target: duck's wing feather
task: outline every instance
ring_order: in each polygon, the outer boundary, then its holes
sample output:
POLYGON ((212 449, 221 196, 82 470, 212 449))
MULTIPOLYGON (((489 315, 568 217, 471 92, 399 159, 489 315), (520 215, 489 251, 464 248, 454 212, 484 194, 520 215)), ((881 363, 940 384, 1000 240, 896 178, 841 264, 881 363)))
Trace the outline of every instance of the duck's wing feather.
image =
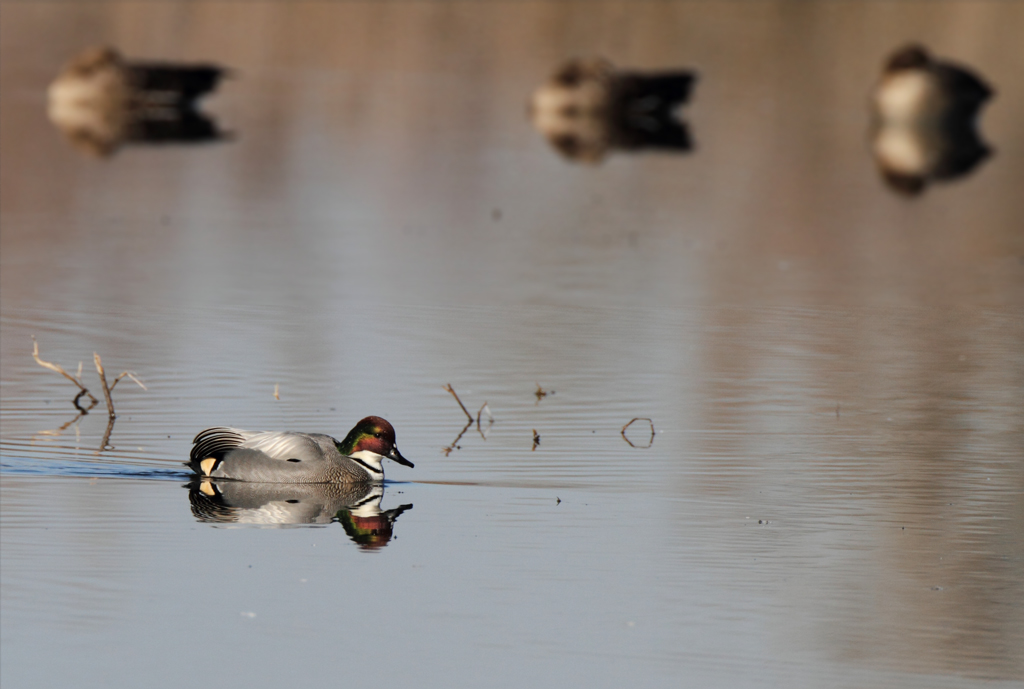
POLYGON ((282 460, 297 459, 304 461, 323 460, 324 452, 318 440, 319 436, 293 432, 262 431, 248 431, 227 427, 214 427, 202 431, 195 437, 190 454, 191 462, 199 462, 208 458, 222 459, 225 454, 234 450, 245 449, 257 452, 270 459, 282 460))
POLYGON ((242 449, 248 449, 260 452, 272 459, 284 460, 297 459, 304 461, 310 461, 323 460, 325 456, 324 450, 318 440, 322 436, 293 432, 270 432, 251 433, 238 447, 242 449))

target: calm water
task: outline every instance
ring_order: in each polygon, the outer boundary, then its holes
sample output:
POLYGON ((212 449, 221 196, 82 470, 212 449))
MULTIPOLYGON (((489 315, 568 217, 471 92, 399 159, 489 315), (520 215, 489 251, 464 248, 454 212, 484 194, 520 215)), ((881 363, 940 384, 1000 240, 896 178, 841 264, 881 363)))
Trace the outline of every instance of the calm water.
POLYGON ((0 250, 2 686, 73 687, 362 683, 420 686, 989 687, 1024 683, 1024 151, 1024 4, 1002 2, 761 3, 3 3, 0 27, 0 250), (103 42, 137 58, 218 62, 235 72, 203 106, 235 138, 206 146, 126 146, 106 160, 76 151, 46 119, 46 87, 69 56, 103 42), (870 153, 866 96, 886 55, 911 39, 973 67, 997 88, 979 128, 995 154, 970 174, 909 200, 885 187, 870 153), (612 154, 598 167, 567 162, 529 125, 528 94, 568 56, 596 54, 633 68, 687 67, 700 73, 692 101, 680 111, 695 141, 691 153, 612 154), (340 433, 369 413, 390 419, 415 470, 390 464, 383 495, 242 490, 224 507, 188 490, 184 462, 194 433, 213 424, 340 433), (70 383, 31 360, 33 335, 44 358, 76 371, 100 397, 90 356, 99 351, 109 373, 134 370, 149 390, 121 381, 113 395, 119 414, 111 432, 101 405, 78 417, 70 383), (495 423, 472 428, 444 385, 450 383, 474 414, 486 401, 495 423))

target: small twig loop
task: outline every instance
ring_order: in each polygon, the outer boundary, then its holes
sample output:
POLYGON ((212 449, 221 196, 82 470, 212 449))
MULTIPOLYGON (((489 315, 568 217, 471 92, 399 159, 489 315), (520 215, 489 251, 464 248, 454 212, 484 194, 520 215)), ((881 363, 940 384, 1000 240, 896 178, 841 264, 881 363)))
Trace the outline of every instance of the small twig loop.
POLYGON ((476 426, 478 432, 485 441, 486 439, 486 433, 481 423, 482 416, 486 413, 487 423, 486 429, 488 429, 494 424, 494 418, 486 401, 478 411, 476 418, 476 426))
POLYGON ((655 435, 655 430, 653 422, 650 418, 642 417, 635 417, 621 428, 621 434, 625 441, 632 447, 640 449, 646 449, 652 446, 655 435), (627 437, 626 432, 629 427, 634 423, 639 421, 647 421, 650 426, 650 439, 647 445, 636 445, 627 437))

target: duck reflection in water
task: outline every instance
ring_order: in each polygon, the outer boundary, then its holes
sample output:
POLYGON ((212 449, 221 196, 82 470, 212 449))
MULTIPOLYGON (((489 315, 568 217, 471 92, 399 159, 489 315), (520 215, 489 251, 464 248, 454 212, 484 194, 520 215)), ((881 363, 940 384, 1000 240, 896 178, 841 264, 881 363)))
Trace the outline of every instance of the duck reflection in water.
POLYGON ((883 178, 892 189, 905 195, 919 195, 931 181, 954 179, 969 174, 991 151, 980 138, 976 126, 977 114, 994 92, 981 78, 964 67, 935 59, 922 46, 910 45, 895 52, 888 60, 881 79, 872 94, 871 103, 873 112, 872 149, 883 178))
POLYGON ((340 523, 350 538, 364 549, 382 548, 391 540, 395 521, 404 512, 413 508, 411 503, 389 510, 381 510, 380 505, 385 492, 384 485, 377 483, 339 484, 335 483, 307 484, 281 484, 253 483, 227 480, 215 481, 205 477, 195 479, 188 484, 192 513, 199 521, 217 524, 275 526, 340 523))
POLYGON ((51 121, 75 147, 90 154, 102 157, 110 156, 124 143, 158 144, 163 143, 193 144, 211 142, 226 138, 213 120, 197 110, 197 99, 215 90, 226 71, 215 65, 199 64, 127 62, 116 50, 108 47, 96 47, 87 50, 70 61, 48 89, 48 114, 51 121))
POLYGON ((612 150, 633 152, 648 149, 685 153, 693 147, 687 125, 675 117, 676 109, 688 101, 696 76, 690 71, 637 72, 617 71, 609 61, 599 58, 570 60, 535 91, 529 103, 529 115, 534 127, 545 136, 556 150, 570 160, 597 164, 612 150))

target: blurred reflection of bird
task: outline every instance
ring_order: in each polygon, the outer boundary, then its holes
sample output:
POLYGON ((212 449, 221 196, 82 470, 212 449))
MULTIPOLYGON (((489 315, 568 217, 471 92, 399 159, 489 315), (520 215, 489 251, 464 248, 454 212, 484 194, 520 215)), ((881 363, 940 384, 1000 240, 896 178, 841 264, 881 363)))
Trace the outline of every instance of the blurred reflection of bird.
POLYGON ((51 121, 77 148, 97 156, 109 156, 123 143, 197 143, 213 141, 225 137, 212 120, 196 109, 197 99, 215 90, 226 71, 214 65, 162 63, 128 62, 113 48, 95 47, 84 51, 69 62, 51 85, 48 92, 48 114, 51 121))
POLYGON ((685 152, 693 148, 687 125, 675 117, 675 110, 689 99, 696 75, 690 71, 637 72, 617 71, 610 62, 602 58, 570 60, 533 93, 529 105, 529 116, 535 128, 546 137, 554 148, 570 160, 598 164, 611 150, 634 151, 645 149, 685 152))
POLYGON ((208 478, 196 478, 189 485, 189 497, 193 514, 199 521, 216 524, 235 525, 280 526, 339 522, 352 540, 365 549, 381 548, 391 540, 395 519, 414 505, 408 504, 389 510, 379 509, 386 489, 380 484, 270 484, 212 480, 208 478))
POLYGON ((977 133, 976 120, 981 108, 992 95, 992 90, 981 78, 964 67, 935 59, 922 46, 910 45, 895 52, 888 61, 871 97, 873 114, 872 149, 883 178, 891 188, 903 194, 914 195, 921 193, 930 181, 953 179, 967 174, 991 153, 977 133))

